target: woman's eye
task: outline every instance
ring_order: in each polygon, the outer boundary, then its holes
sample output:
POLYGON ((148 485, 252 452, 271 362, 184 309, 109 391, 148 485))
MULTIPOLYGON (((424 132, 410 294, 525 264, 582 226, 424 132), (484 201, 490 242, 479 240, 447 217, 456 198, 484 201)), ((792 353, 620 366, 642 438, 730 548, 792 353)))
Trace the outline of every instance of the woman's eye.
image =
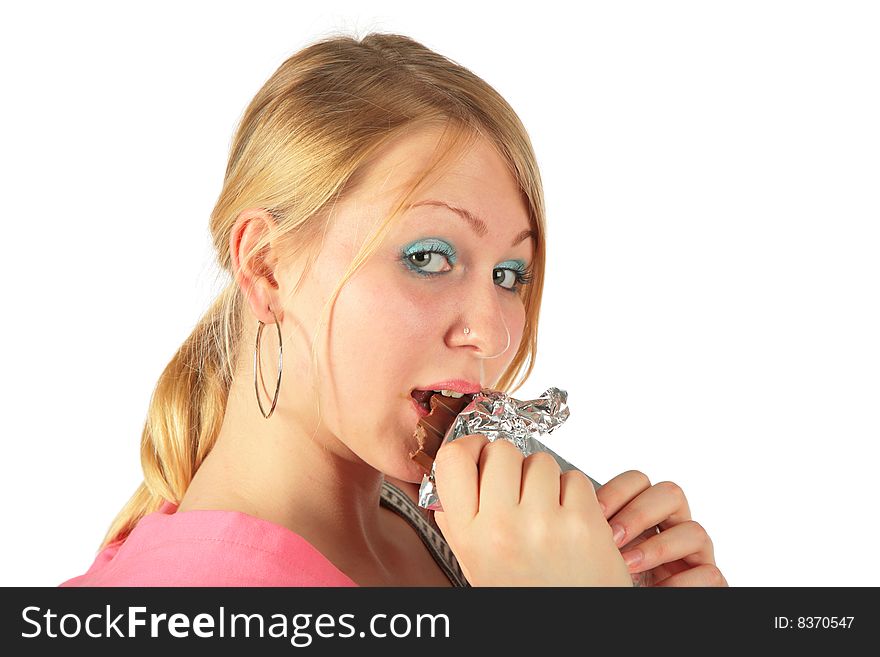
MULTIPOLYGON (((403 261, 408 269, 422 276, 434 276, 451 272, 457 261, 457 255, 455 249, 442 240, 436 239, 420 240, 403 251, 403 261)), ((493 269, 493 280, 495 284, 512 293, 517 293, 531 281, 530 269, 522 268, 525 264, 517 260, 509 262, 514 267, 505 267, 508 261, 493 269)))
MULTIPOLYGON (((429 273, 439 273, 445 270, 442 269, 444 259, 448 263, 448 256, 435 252, 424 251, 426 252, 418 252, 411 254, 408 258, 411 264, 415 266, 420 272, 429 273)), ((452 270, 450 269, 444 271, 452 270)))
POLYGON ((514 289, 517 279, 516 271, 509 269, 494 269, 493 274, 495 283, 506 289, 514 289))

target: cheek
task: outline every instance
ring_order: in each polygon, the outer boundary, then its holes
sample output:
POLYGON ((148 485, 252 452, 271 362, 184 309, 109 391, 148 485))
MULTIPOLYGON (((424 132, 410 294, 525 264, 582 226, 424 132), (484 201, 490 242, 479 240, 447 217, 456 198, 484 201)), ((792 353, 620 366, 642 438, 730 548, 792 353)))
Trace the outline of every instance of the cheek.
POLYGON ((525 323, 525 312, 520 305, 520 310, 517 314, 515 323, 513 327, 511 327, 511 344, 509 358, 508 362, 512 360, 514 355, 518 350, 523 336, 525 323))
MULTIPOLYGON (((435 348, 438 339, 448 327, 444 323, 459 312, 455 295, 419 281, 412 285, 393 281, 387 276, 362 275, 354 278, 341 291, 334 309, 331 326, 330 361, 336 386, 335 394, 364 403, 382 391, 392 391, 391 396, 414 384, 413 377, 424 373, 426 350, 435 348)), ((502 298, 499 309, 510 334, 510 346, 501 357, 485 362, 487 375, 491 366, 493 382, 507 369, 519 347, 525 327, 525 308, 520 298, 502 298)))
POLYGON ((330 349, 331 361, 335 374, 341 378, 373 381, 372 390, 396 390, 401 385, 400 376, 410 377, 433 323, 424 308, 429 301, 390 284, 387 278, 355 277, 340 293, 333 312, 330 349))
POLYGON ((384 277, 372 284, 366 282, 357 290, 352 292, 358 296, 357 304, 361 306, 361 311, 374 337, 384 336, 383 342, 389 341, 404 347, 413 342, 420 336, 424 337, 437 321, 432 317, 431 297, 423 293, 415 293, 400 286, 391 285, 384 277))

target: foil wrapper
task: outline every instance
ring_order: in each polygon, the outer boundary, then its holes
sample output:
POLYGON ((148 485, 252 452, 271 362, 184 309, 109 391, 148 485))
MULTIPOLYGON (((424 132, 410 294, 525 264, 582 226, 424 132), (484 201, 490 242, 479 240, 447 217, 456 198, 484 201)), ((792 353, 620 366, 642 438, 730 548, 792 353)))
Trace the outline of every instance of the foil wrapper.
MULTIPOLYGON (((564 423, 570 416, 566 391, 551 386, 537 400, 518 400, 502 392, 485 389, 475 394, 472 401, 459 414, 447 430, 442 443, 450 442, 467 435, 484 434, 490 442, 500 439, 510 441, 525 457, 540 451, 549 453, 558 463, 562 472, 574 469, 581 471, 542 443, 538 438, 551 433, 564 423)), ((443 510, 434 478, 435 470, 433 464, 430 473, 424 475, 419 491, 419 506, 434 511, 443 510)), ((655 526, 644 532, 621 548, 622 552, 633 547, 659 532, 659 528, 655 526)), ((653 584, 649 571, 632 575, 634 586, 649 586, 653 584)), ((584 473, 597 490, 602 485, 584 473)))
MULTIPOLYGON (((502 439, 511 442, 526 456, 539 451, 547 452, 554 457, 563 472, 576 468, 539 441, 539 437, 552 432, 565 422, 570 414, 567 402, 567 391, 551 386, 538 399, 521 401, 497 391, 485 390, 475 394, 471 403, 462 410, 447 430, 443 440, 444 444, 469 434, 483 434, 491 441, 502 439)), ((431 510, 443 510, 434 480, 434 465, 429 473, 424 475, 419 492, 419 506, 431 510)), ((595 488, 599 487, 598 483, 590 477, 595 488)))

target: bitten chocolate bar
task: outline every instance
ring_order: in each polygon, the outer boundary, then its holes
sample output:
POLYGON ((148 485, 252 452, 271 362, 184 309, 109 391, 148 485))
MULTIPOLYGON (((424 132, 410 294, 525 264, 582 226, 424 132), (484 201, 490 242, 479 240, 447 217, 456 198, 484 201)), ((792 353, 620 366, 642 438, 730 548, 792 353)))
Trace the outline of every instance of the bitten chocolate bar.
POLYGON ((426 472, 430 472, 435 456, 449 428, 456 417, 473 399, 473 394, 464 394, 461 398, 447 397, 435 392, 430 398, 429 403, 431 411, 428 415, 420 418, 414 434, 419 446, 418 450, 410 454, 411 458, 424 468, 426 472))

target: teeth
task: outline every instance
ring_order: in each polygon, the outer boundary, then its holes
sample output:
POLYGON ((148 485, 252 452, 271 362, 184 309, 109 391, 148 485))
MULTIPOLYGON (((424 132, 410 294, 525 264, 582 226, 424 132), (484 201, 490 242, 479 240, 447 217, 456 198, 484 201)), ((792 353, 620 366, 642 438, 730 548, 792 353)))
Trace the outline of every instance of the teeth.
POLYGON ((445 397, 460 398, 463 396, 463 393, 446 390, 435 390, 434 393, 439 393, 445 397))

